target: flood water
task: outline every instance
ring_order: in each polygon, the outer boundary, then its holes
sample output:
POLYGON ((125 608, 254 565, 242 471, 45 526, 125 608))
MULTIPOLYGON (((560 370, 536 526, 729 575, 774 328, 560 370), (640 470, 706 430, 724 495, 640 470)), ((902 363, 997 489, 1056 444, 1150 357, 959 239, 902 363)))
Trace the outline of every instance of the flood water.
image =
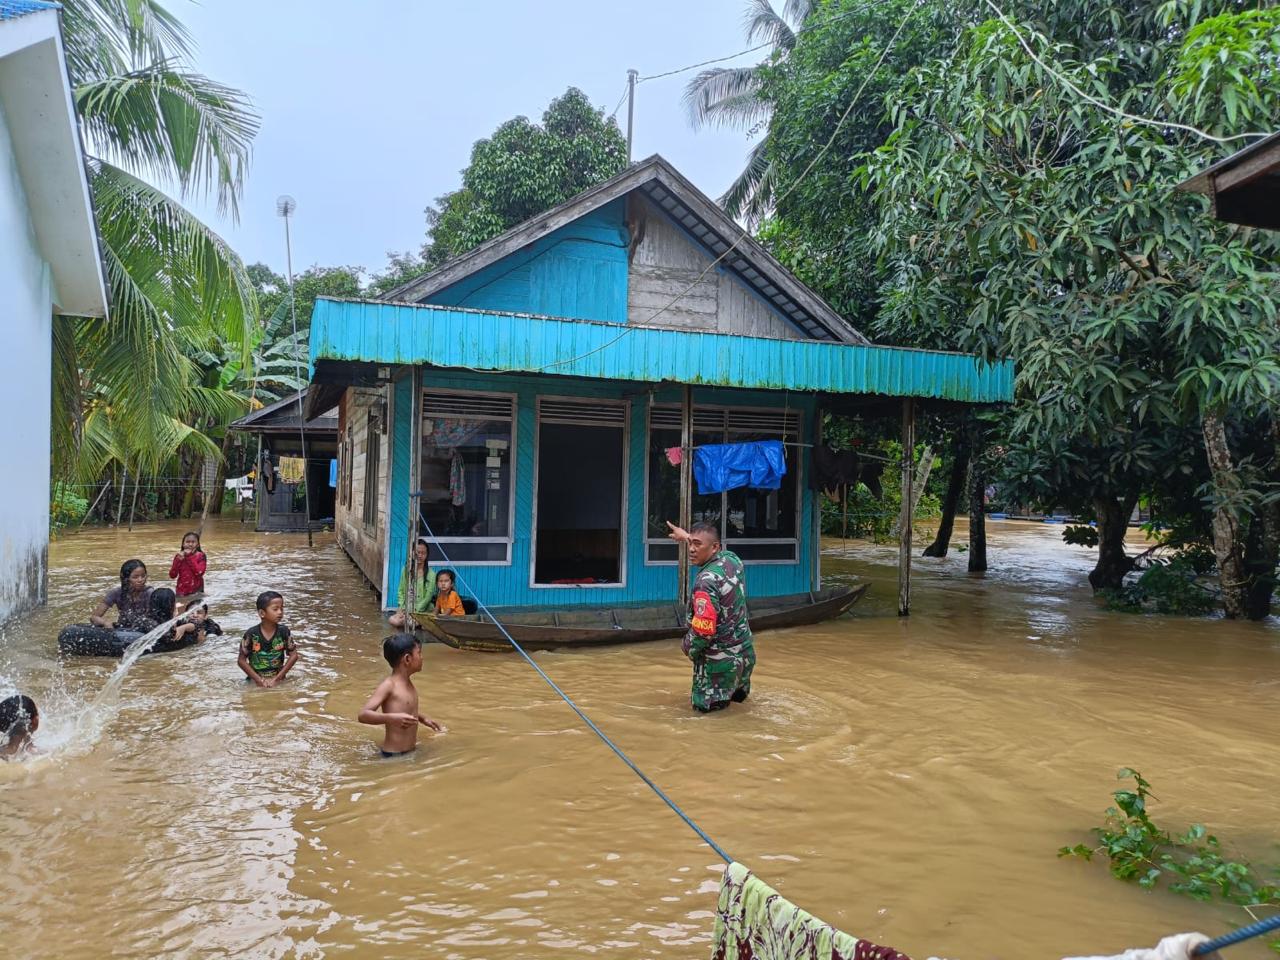
MULTIPOLYGON (((85 619, 125 558, 141 556, 161 584, 184 527, 170 524, 72 534, 51 546, 50 605, 0 637, 0 687, 32 693, 42 708, 42 760, 0 765, 0 954, 6 957, 700 958, 708 955, 719 859, 595 738, 521 659, 427 646, 417 683, 424 711, 447 726, 406 761, 376 760, 380 729, 357 724, 355 714, 385 673, 376 600, 331 538, 255 534, 232 519, 206 527, 211 613, 229 632, 197 649, 142 658, 121 681, 118 699, 92 706, 116 662, 58 658, 55 637, 61 624, 85 619), (254 595, 279 588, 303 654, 280 689, 248 689, 236 666, 236 634, 255 622, 254 595)), ((992 522, 990 574, 968 577, 963 554, 917 563, 913 616, 895 616, 894 547, 830 543, 824 561, 829 582, 870 579, 869 595, 850 617, 818 627, 762 634, 752 700, 715 716, 693 716, 687 705, 689 669, 677 641, 537 656, 541 665, 722 847, 817 916, 918 958, 1052 958, 1153 944, 1161 935, 1195 928, 1214 935, 1246 920, 1241 911, 1121 884, 1101 864, 1057 860, 1057 847, 1091 839, 1122 765, 1137 766, 1156 788, 1156 821, 1204 821, 1238 854, 1278 864, 1276 710, 1280 697, 1280 626, 1109 614, 1093 605, 1084 580, 1091 554, 1060 544, 1060 527, 992 522)), ((1269 955, 1257 941, 1230 950, 1231 960, 1269 955)))

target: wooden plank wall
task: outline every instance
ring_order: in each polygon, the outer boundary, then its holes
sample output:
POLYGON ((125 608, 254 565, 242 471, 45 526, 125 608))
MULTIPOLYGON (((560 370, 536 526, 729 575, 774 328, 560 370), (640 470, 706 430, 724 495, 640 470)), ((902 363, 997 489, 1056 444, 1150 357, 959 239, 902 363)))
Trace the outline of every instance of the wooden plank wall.
POLYGON ((731 273, 718 267, 706 271, 713 258, 703 246, 645 197, 637 194, 630 198, 629 214, 634 240, 627 292, 627 322, 641 325, 736 334, 777 339, 805 339, 804 334, 762 298, 731 273), (679 297, 678 302, 655 317, 653 315, 679 297))
POLYGON ((345 439, 348 426, 352 429, 351 461, 351 496, 349 504, 343 504, 340 489, 335 518, 337 541, 377 591, 382 589, 387 525, 386 481, 392 444, 388 433, 381 434, 379 475, 379 503, 376 522, 367 528, 363 519, 365 482, 368 472, 369 414, 374 405, 386 397, 386 391, 378 388, 348 388, 340 406, 339 433, 345 439))

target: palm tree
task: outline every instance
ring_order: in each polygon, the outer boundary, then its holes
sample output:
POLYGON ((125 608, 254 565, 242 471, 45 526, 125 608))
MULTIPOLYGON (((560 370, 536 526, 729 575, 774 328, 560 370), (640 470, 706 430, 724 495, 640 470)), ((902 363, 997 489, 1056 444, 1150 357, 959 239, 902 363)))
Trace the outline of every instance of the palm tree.
MULTIPOLYGON (((748 155, 746 166, 719 201, 730 215, 757 222, 769 212, 774 191, 774 171, 770 162, 768 123, 772 109, 761 97, 761 65, 743 67, 722 67, 705 70, 696 75, 685 88, 684 99, 694 129, 710 125, 743 128, 754 134, 764 130, 748 155)), ((786 0, 781 16, 775 11, 769 0, 749 0, 744 20, 748 43, 759 41, 772 47, 771 57, 783 56, 794 48, 797 35, 814 6, 814 0, 786 0)))
POLYGON ((57 474, 95 480, 117 464, 137 477, 157 474, 181 448, 205 456, 218 456, 218 445, 193 423, 224 423, 245 409, 236 391, 203 384, 195 356, 217 343, 229 344, 247 364, 256 328, 256 299, 242 262, 218 235, 150 180, 175 185, 179 198, 215 194, 220 210, 235 214, 258 120, 244 94, 191 71, 192 43, 181 23, 156 0, 62 0, 68 68, 87 148, 91 186, 110 295, 107 319, 62 318, 54 325, 54 455, 57 474))

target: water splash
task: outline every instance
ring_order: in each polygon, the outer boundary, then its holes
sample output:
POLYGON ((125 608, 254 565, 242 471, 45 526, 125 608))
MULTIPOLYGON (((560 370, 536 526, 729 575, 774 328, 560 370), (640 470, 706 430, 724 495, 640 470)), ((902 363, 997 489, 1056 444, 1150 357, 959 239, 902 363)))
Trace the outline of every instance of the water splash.
POLYGON ((37 750, 29 759, 34 760, 80 755, 88 752, 101 737, 107 726, 119 712, 121 691, 125 678, 134 664, 174 627, 195 612, 193 608, 181 613, 137 638, 124 651, 119 662, 109 675, 106 682, 92 699, 78 698, 61 683, 49 689, 36 703, 40 712, 40 726, 32 739, 37 750))

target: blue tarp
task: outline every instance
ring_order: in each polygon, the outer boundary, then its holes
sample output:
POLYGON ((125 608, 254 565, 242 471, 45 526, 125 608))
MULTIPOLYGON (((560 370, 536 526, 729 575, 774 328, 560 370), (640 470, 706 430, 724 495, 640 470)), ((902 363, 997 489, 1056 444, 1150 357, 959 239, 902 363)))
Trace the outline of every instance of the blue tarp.
POLYGON ((781 441, 772 440, 743 443, 699 446, 694 452, 694 473, 700 495, 713 494, 744 487, 760 489, 780 489, 783 475, 787 472, 781 441))
POLYGON ((329 486, 336 489, 338 480, 338 462, 335 458, 330 460, 329 481, 329 486))

